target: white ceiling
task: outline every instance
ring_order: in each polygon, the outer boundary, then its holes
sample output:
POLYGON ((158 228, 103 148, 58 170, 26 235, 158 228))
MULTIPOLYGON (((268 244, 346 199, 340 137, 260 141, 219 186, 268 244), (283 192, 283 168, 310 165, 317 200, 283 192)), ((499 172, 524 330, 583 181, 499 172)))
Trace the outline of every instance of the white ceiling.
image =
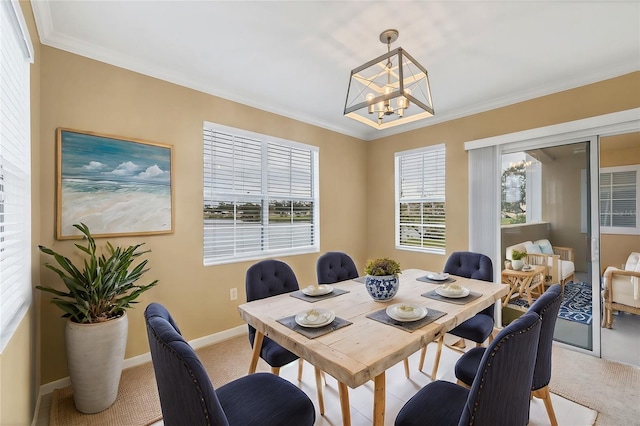
MULTIPOLYGON (((32 0, 40 40, 44 44, 275 113, 367 140, 425 126, 640 70, 640 1, 274 1, 85 1, 32 0), (379 34, 390 27, 399 30, 400 37, 391 47, 402 47, 428 69, 435 112, 434 117, 388 130, 379 131, 343 116, 343 112, 350 70, 386 52, 386 46, 379 41, 379 34)), ((216 117, 202 117, 211 121, 216 117)))

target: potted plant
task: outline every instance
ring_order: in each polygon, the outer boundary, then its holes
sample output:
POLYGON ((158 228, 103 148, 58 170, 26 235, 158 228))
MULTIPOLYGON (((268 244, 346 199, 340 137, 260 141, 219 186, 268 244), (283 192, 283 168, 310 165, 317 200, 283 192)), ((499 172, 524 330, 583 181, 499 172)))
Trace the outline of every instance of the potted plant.
POLYGON ((518 270, 518 271, 522 269, 524 265, 524 258, 526 257, 527 253, 523 251, 513 250, 511 256, 512 263, 512 267, 514 270, 518 270))
POLYGON ((395 297, 399 287, 399 281, 398 276, 401 272, 399 263, 393 259, 385 258, 375 258, 367 261, 364 270, 366 274, 365 283, 365 287, 372 298, 377 301, 387 301, 395 297))
POLYGON ((57 266, 45 262, 45 267, 53 271, 62 279, 67 291, 62 291, 46 286, 35 286, 40 290, 53 294, 52 302, 60 308, 68 319, 65 325, 65 345, 69 372, 76 408, 83 413, 94 413, 104 410, 115 402, 126 348, 128 325, 126 311, 141 294, 157 284, 157 279, 146 285, 136 285, 137 281, 149 270, 145 268, 148 261, 144 260, 132 268, 132 264, 142 255, 151 251, 138 251, 143 244, 138 244, 124 248, 106 243, 106 253, 98 254, 95 241, 86 224, 73 224, 86 237, 87 245, 74 244, 77 248, 86 254, 82 269, 75 266, 70 259, 43 246, 39 246, 40 251, 55 258, 57 266))

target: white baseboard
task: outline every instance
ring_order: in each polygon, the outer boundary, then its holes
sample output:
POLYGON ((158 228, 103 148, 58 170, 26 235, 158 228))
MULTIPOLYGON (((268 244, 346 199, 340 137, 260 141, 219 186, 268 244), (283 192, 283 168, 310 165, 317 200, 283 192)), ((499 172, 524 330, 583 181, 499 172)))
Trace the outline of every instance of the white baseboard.
MULTIPOLYGON (((193 340, 188 343, 196 350, 200 348, 227 340, 244 334, 248 334, 248 329, 246 324, 229 329, 193 340)), ((61 379, 41 385, 39 391, 38 402, 42 396, 51 393, 56 389, 64 388, 71 384, 69 376, 61 379)), ((124 360, 123 369, 137 366, 151 361, 151 356, 149 351, 147 353, 132 357, 124 360)))

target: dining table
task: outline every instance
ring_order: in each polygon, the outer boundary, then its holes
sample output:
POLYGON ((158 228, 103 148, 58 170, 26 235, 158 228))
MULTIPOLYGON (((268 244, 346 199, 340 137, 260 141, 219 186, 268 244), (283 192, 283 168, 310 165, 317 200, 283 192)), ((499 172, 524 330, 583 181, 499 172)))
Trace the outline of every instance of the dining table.
POLYGON ((241 304, 238 308, 241 318, 256 329, 249 375, 256 371, 263 339, 267 337, 336 379, 338 384, 343 425, 351 425, 348 387, 355 388, 372 380, 374 384, 373 425, 383 425, 385 413, 385 372, 392 366, 402 361, 472 316, 495 303, 508 293, 510 286, 451 275, 444 281, 436 273, 418 269, 408 269, 399 274, 399 288, 394 298, 384 302, 374 300, 367 291, 363 277, 339 282, 323 288, 331 292, 317 296, 309 296, 301 290, 241 304), (318 313, 331 312, 331 322, 321 327, 301 326, 298 320, 311 311, 314 316, 318 313), (466 297, 443 297, 439 290, 445 285, 453 282, 465 290, 466 297), (406 307, 420 313, 421 318, 406 320, 393 314, 406 307))

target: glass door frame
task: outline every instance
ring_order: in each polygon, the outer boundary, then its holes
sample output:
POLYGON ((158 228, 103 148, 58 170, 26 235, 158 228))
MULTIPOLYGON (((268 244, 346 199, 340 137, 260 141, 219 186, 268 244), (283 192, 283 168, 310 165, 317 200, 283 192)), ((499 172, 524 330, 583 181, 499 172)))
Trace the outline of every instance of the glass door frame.
MULTIPOLYGON (((640 131, 640 108, 628 110, 519 132, 466 142, 465 150, 470 151, 493 147, 491 156, 493 169, 492 178, 499 176, 502 152, 528 149, 582 142, 589 142, 589 171, 592 178, 589 186, 590 200, 589 218, 591 239, 591 259, 599 256, 599 137, 635 131, 640 131)), ((492 216, 495 224, 499 224, 500 214, 499 179, 494 180, 495 184, 490 186, 488 200, 493 200, 493 207, 479 212, 473 198, 474 178, 480 176, 473 170, 479 166, 469 160, 469 226, 470 230, 469 249, 493 254, 494 264, 494 277, 500 277, 501 265, 495 259, 502 259, 500 248, 501 235, 499 226, 487 227, 490 234, 481 239, 483 223, 492 216)), ((565 345, 573 350, 584 352, 600 357, 600 324, 595 322, 600 320, 600 273, 599 262, 590 261, 591 268, 593 303, 592 351, 573 346, 565 345)), ((498 306, 496 314, 497 322, 501 324, 501 310, 498 306)))

